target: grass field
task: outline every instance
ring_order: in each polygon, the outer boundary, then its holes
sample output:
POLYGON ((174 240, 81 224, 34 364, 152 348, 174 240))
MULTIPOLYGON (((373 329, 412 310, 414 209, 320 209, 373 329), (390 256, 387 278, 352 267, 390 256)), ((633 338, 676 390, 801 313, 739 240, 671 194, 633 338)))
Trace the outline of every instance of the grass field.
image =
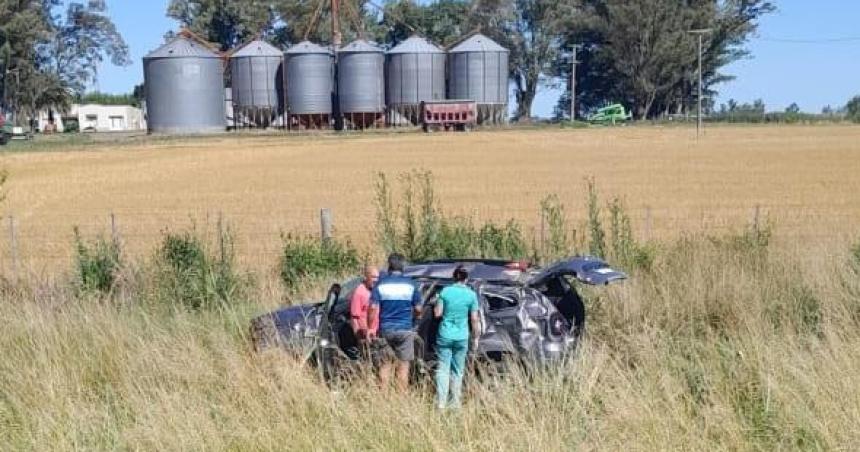
MULTIPOLYGON (((715 127, 697 144, 689 129, 642 127, 566 131, 554 130, 483 132, 468 134, 408 134, 337 137, 234 137, 147 141, 118 144, 98 143, 69 147, 69 152, 33 152, 5 155, 0 162, 10 173, 5 213, 14 217, 17 224, 19 256, 25 267, 37 270, 67 265, 74 225, 80 226, 85 235, 110 231, 109 214, 114 211, 120 233, 132 255, 149 250, 164 228, 213 225, 220 213, 236 231, 238 253, 258 269, 274 265, 281 231, 319 232, 319 208, 333 208, 337 232, 364 247, 372 242, 374 174, 380 170, 392 175, 420 167, 434 172, 439 197, 448 211, 501 220, 514 217, 529 229, 539 224, 538 202, 549 193, 559 194, 574 225, 585 218, 585 177, 594 176, 603 195, 624 197, 640 238, 676 237, 683 231, 725 231, 751 222, 757 204, 786 240, 828 240, 860 230, 860 128, 845 126, 801 127, 715 127)), ((0 247, 8 257, 9 233, 3 233, 0 247)))
MULTIPOLYGON (((419 450, 424 451, 575 450, 854 450, 860 440, 860 232, 860 127, 719 127, 696 144, 688 128, 639 128, 484 132, 465 135, 377 135, 338 137, 226 137, 80 145, 4 155, 2 164, 11 175, 3 211, 15 217, 20 258, 34 274, 10 280, 8 234, 2 234, 4 278, 0 285, 0 450, 419 450), (416 168, 432 169, 443 209, 490 219, 516 218, 528 227, 538 226, 538 202, 548 193, 559 194, 574 225, 585 221, 585 176, 594 176, 603 195, 624 197, 640 239, 652 239, 654 264, 628 268, 631 278, 619 285, 584 291, 589 324, 575 357, 556 370, 470 384, 462 412, 440 413, 432 409, 430 387, 414 387, 406 395, 381 391, 362 379, 333 392, 299 364, 277 353, 252 354, 247 337, 249 318, 285 300, 275 278, 257 278, 218 309, 184 309, 159 283, 157 269, 138 259, 109 296, 79 291, 65 278, 42 278, 72 271, 72 225, 81 225, 86 235, 108 232, 111 211, 132 259, 151 254, 163 228, 184 229, 193 221, 211 230, 220 212, 236 230, 243 269, 269 270, 276 265, 280 230, 317 232, 319 207, 334 208, 337 231, 372 249, 374 171, 392 174, 416 168), (773 225, 772 241, 751 240, 740 232, 751 221, 756 204, 773 225)), ((310 283, 298 298, 316 291, 310 283)))

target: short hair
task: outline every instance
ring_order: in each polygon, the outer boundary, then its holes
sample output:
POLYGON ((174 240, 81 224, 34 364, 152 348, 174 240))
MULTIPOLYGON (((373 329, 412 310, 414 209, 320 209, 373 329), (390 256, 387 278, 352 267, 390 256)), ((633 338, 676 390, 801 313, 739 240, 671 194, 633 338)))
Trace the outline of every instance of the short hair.
POLYGON ((404 270, 405 264, 405 257, 398 253, 392 253, 388 258, 388 271, 392 272, 396 271, 401 272, 404 270))
POLYGON ((455 281, 459 282, 463 282, 467 280, 468 278, 468 271, 461 265, 456 267, 453 273, 453 277, 455 281))

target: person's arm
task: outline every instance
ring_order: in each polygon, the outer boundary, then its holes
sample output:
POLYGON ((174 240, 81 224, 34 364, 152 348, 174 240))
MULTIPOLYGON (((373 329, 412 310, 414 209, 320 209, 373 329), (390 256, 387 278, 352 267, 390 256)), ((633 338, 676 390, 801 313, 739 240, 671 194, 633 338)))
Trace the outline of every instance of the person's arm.
POLYGON ((414 287, 412 298, 413 311, 414 318, 420 319, 423 311, 422 294, 419 285, 413 283, 414 287))
POLYGON ((473 349, 477 349, 477 343, 481 334, 481 326, 479 309, 480 309, 476 294, 473 293, 473 299, 470 308, 470 321, 472 333, 472 339, 473 349))
POLYGON ((470 313, 470 320, 472 332, 472 337, 475 341, 479 338, 481 333, 480 317, 479 312, 475 311, 470 313))
POLYGON ((350 323, 354 333, 357 338, 362 338, 367 334, 368 326, 368 319, 366 315, 362 310, 363 301, 361 295, 361 290, 358 289, 354 291, 350 300, 350 323))
POLYGON ((374 286, 370 296, 370 303, 367 312, 367 325, 368 329, 367 334, 369 339, 375 338, 379 327, 379 315, 380 309, 378 288, 374 286))
POLYGON ((435 302, 434 311, 434 316, 438 319, 442 317, 444 310, 442 297, 437 297, 435 302))

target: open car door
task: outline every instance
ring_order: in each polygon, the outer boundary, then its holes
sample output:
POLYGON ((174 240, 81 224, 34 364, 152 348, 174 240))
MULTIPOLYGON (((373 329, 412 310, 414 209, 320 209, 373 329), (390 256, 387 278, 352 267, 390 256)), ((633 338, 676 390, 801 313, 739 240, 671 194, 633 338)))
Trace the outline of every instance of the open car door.
POLYGON ((613 282, 623 280, 628 277, 624 272, 614 269, 601 259, 589 256, 577 256, 559 261, 546 268, 542 269, 528 279, 527 285, 533 287, 538 287, 544 285, 551 279, 561 276, 571 276, 582 283, 592 285, 607 285, 613 282))

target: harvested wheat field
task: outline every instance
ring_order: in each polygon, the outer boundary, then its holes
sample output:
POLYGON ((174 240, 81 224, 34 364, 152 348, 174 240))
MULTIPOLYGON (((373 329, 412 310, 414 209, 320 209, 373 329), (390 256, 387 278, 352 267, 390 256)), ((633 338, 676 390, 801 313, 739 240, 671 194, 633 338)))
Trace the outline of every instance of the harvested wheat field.
POLYGON ((3 234, 3 276, 0 280, 0 450, 407 450, 411 451, 584 450, 854 450, 860 442, 860 242, 860 128, 844 126, 714 128, 697 144, 689 129, 646 127, 607 129, 480 132, 475 134, 237 137, 161 140, 4 155, 2 164, 11 174, 4 211, 14 218, 20 277, 9 277, 10 234, 3 234), (582 340, 563 361, 527 372, 515 365, 499 378, 468 373, 463 410, 442 412, 433 409, 433 384, 419 375, 406 393, 383 390, 362 375, 326 385, 315 368, 278 351, 252 353, 250 320, 280 304, 314 298, 319 280, 307 278, 285 288, 270 270, 267 277, 246 276, 245 269, 273 270, 282 231, 318 232, 319 207, 333 208, 337 233, 373 250, 375 171, 393 175, 415 168, 432 170, 440 206, 450 212, 498 220, 517 218, 528 236, 540 225, 538 204, 548 193, 558 193, 571 224, 581 229, 586 217, 586 177, 594 176, 604 202, 615 194, 625 199, 639 240, 608 256, 629 274, 628 280, 606 287, 581 287, 588 319, 582 340), (169 260, 131 260, 131 266, 93 265, 83 245, 73 274, 73 225, 80 225, 86 237, 110 233, 109 212, 115 212, 116 228, 132 258, 152 255, 163 229, 184 230, 193 222, 211 232, 220 214, 235 230, 242 267, 204 259, 187 243, 169 260), (759 222, 770 221, 775 229, 746 229, 759 205, 759 222))
MULTIPOLYGON (((18 257, 25 269, 68 268, 74 225, 87 236, 109 232, 111 211, 127 250, 135 255, 151 249, 164 228, 212 227, 220 213, 236 234, 237 252, 244 260, 262 268, 275 264, 282 230, 318 234, 320 207, 333 208, 336 233, 366 247, 373 241, 375 173, 383 170, 391 176, 413 169, 428 169, 434 174, 439 201, 448 212, 498 220, 517 219, 530 231, 539 225, 539 200, 551 193, 559 194, 573 225, 585 219, 585 177, 593 176, 603 197, 618 195, 625 201, 639 237, 657 239, 676 236, 682 232, 721 231, 742 227, 752 220, 756 209, 774 225, 779 237, 787 241, 840 239, 860 230, 860 128, 847 126, 801 126, 793 127, 717 127, 697 143, 691 129, 650 127, 574 130, 518 130, 464 134, 375 134, 363 136, 231 136, 176 140, 153 140, 119 146, 106 143, 71 148, 66 152, 31 152, 3 156, 2 164, 10 173, 4 212, 14 217, 18 257)), ((5 257, 9 255, 8 218, 1 241, 5 257)))

